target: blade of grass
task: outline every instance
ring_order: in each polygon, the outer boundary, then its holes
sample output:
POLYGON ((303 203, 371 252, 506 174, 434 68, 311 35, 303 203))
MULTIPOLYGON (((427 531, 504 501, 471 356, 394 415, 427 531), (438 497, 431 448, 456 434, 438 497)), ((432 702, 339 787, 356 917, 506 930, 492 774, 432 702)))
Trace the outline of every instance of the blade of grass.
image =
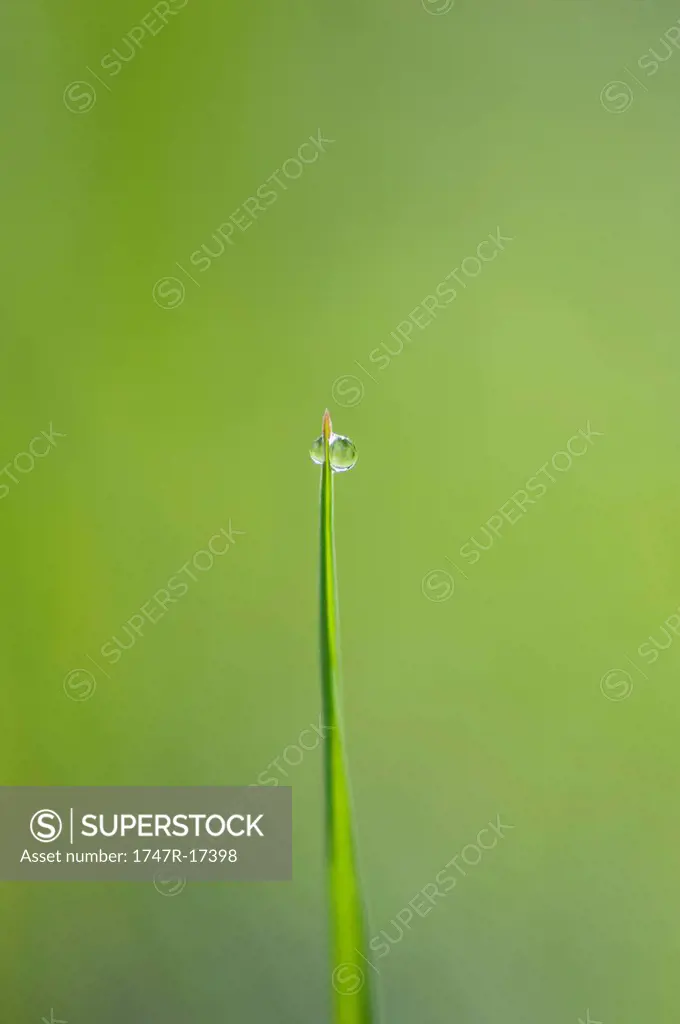
POLYGON ((369 963, 364 910, 353 835, 352 811, 338 693, 339 679, 339 655, 333 521, 333 472, 330 461, 331 420, 327 410, 323 418, 324 460, 322 467, 320 509, 320 641, 323 714, 327 727, 324 748, 324 772, 326 815, 326 842, 330 907, 333 1017, 334 1024, 374 1024, 370 979, 366 969, 369 963))

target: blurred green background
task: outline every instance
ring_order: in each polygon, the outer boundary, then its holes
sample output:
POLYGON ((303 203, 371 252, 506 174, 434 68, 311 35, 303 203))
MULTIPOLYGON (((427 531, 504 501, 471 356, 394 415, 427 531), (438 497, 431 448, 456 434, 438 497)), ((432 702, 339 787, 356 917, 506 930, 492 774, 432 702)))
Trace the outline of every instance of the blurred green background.
MULTIPOLYGON (((252 784, 319 716, 316 607, 318 471, 307 457, 325 406, 360 448, 357 469, 338 480, 336 504, 347 731, 372 934, 394 929, 395 916, 497 814, 515 828, 377 963, 385 1022, 592 1021, 615 1024, 678 1019, 677 814, 679 642, 648 666, 635 652, 680 604, 677 465, 678 445, 677 257, 680 51, 658 42, 680 15, 666 0, 456 0, 396 0, 230 4, 191 0, 131 46, 125 39, 150 9, 137 0, 106 4, 12 0, 2 11, 3 144, 2 463, 16 478, 0 502, 1 561, 2 784, 252 784), (228 521, 245 536, 112 666, 99 656, 101 646, 228 521), (208 269, 197 275, 188 258, 318 130, 333 143, 208 269), (368 355, 498 227, 512 242, 381 372, 368 355), (604 435, 469 567, 459 548, 586 423, 604 435), (49 425, 67 436, 24 474, 12 462, 49 425), (172 309, 153 301, 154 284, 169 275, 184 281, 184 299, 172 309), (87 701, 63 679, 79 667, 93 672, 97 688, 87 701), (101 63, 115 48, 131 57, 114 77, 101 63), (637 62, 652 48, 665 60, 652 75, 637 62), (599 680, 613 668, 630 673, 614 686, 599 680)), ((316 1022, 329 1020, 319 749, 286 770, 294 801, 295 875, 293 884, 189 885, 172 900, 147 885, 0 884, 0 996, 2 1021, 135 1022, 316 1022)))

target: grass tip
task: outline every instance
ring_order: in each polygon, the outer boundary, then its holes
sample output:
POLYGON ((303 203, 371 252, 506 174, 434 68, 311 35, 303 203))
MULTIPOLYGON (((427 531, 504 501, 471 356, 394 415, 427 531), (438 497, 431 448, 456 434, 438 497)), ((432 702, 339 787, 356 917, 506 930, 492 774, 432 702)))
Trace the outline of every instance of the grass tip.
POLYGON ((328 409, 326 409, 323 416, 322 425, 322 435, 325 440, 329 439, 332 432, 332 426, 330 413, 328 409))

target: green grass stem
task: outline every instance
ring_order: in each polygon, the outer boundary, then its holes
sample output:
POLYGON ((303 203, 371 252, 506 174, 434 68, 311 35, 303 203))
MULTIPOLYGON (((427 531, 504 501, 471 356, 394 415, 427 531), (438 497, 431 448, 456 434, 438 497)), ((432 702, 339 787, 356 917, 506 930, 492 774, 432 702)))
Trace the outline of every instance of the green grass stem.
POLYGON ((322 706, 327 729, 324 750, 325 819, 330 911, 333 1024, 375 1024, 364 909, 354 841, 351 799, 347 773, 341 713, 339 706, 339 651, 335 570, 334 533, 333 471, 331 467, 329 445, 332 430, 330 416, 327 411, 323 419, 324 457, 321 480, 320 515, 320 631, 322 706))

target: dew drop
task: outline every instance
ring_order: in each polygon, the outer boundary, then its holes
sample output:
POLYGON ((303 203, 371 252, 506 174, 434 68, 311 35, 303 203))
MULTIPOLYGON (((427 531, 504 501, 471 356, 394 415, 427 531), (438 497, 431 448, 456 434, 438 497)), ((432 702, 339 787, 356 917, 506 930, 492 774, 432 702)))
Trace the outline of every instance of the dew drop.
MULTIPOLYGON (((358 457, 355 445, 349 438, 332 433, 330 437, 330 461, 332 469, 336 472, 344 472, 354 467, 358 457)), ((318 464, 324 464, 324 445, 323 436, 319 436, 313 444, 310 450, 310 455, 313 461, 318 464)))
POLYGON ((323 436, 319 436, 314 442, 310 450, 310 456, 315 463, 320 465, 323 464, 324 458, 323 436))
POLYGON ((347 437, 339 435, 332 435, 330 443, 330 460, 332 469, 337 472, 344 472, 354 467, 357 460, 357 452, 354 443, 347 437))

